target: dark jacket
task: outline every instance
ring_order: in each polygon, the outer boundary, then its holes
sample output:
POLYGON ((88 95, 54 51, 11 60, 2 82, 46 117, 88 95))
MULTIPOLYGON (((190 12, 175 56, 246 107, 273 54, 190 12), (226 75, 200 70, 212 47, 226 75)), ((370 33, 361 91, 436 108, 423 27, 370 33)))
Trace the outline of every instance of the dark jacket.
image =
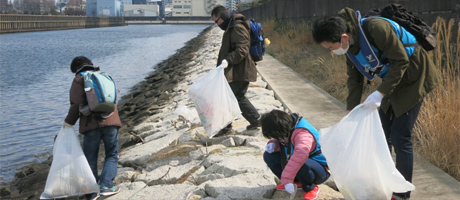
POLYGON ((257 77, 257 70, 255 66, 255 63, 252 59, 249 53, 250 45, 250 30, 249 32, 250 23, 248 19, 244 16, 240 14, 235 14, 231 20, 227 29, 224 33, 222 40, 222 44, 219 52, 218 59, 218 64, 219 66, 223 59, 226 59, 228 63, 228 66, 225 70, 225 75, 228 82, 239 81, 252 82, 256 81, 257 77))
MULTIPOLYGON (((424 97, 438 85, 441 83, 441 77, 436 67, 425 51, 421 46, 417 46, 413 55, 409 58, 406 53, 402 43, 396 34, 391 24, 385 20, 381 19, 374 19, 369 21, 368 28, 369 34, 374 41, 374 46, 382 51, 390 61, 391 67, 382 83, 376 89, 385 95, 381 103, 381 108, 386 114, 391 106, 396 117, 398 117, 409 110, 416 104, 422 101, 424 97)), ((350 110, 360 103, 363 90, 364 77, 357 69, 347 57, 347 67, 348 79, 347 83, 349 91, 347 102, 347 110, 350 110)), ((358 20, 355 11, 349 8, 345 8, 340 11, 338 15, 346 20, 351 32, 352 42, 349 49, 350 52, 356 55, 360 50, 358 36, 358 20)))
POLYGON ((80 119, 79 128, 79 132, 83 134, 89 131, 94 130, 100 127, 110 126, 114 126, 121 127, 121 122, 118 114, 118 110, 116 108, 113 114, 103 121, 96 118, 94 114, 87 116, 80 115, 79 108, 79 104, 86 104, 86 95, 84 91, 84 83, 83 78, 81 74, 77 74, 73 80, 70 90, 70 107, 67 115, 64 121, 69 124, 74 125, 78 119, 80 119))

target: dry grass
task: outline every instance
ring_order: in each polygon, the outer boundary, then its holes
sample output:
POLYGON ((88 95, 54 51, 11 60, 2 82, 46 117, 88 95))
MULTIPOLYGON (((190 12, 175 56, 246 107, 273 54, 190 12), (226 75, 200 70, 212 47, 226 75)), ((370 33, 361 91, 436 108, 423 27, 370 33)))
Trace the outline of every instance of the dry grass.
POLYGON ((271 44, 267 49, 268 54, 273 56, 291 68, 295 71, 333 96, 343 102, 346 98, 347 90, 345 83, 346 79, 346 66, 344 63, 345 56, 336 56, 330 53, 330 51, 315 43, 312 37, 309 22, 297 23, 290 22, 286 23, 279 23, 274 20, 263 22, 265 36, 271 40, 271 44))
MULTIPOLYGON (((274 20, 270 20, 263 23, 264 32, 266 37, 270 38, 271 43, 267 50, 268 54, 273 56, 316 85, 333 96, 340 101, 345 103, 348 92, 346 84, 347 75, 346 72, 345 56, 338 56, 321 46, 315 43, 312 37, 310 23, 306 22, 294 23, 295 22, 281 23, 274 20)), ((369 94, 377 88, 366 84, 363 96, 363 100, 369 94)))
MULTIPOLYGON (((436 65, 442 70, 443 82, 442 86, 437 87, 424 101, 414 133, 415 149, 420 152, 432 163, 436 165, 457 179, 460 180, 460 145, 460 81, 459 77, 460 65, 460 45, 454 45, 450 43, 460 44, 460 37, 457 33, 456 39, 451 36, 454 20, 447 22, 440 18, 433 26, 438 32, 437 38, 439 44, 436 50, 430 53, 436 65)), ((348 93, 346 82, 347 76, 346 71, 345 56, 336 56, 313 41, 309 22, 299 23, 279 23, 274 20, 262 22, 265 35, 272 41, 266 51, 273 56, 313 83, 344 103, 348 93)), ((363 99, 377 88, 366 84, 363 99)))
MULTIPOLYGON (((433 54, 433 60, 442 73, 443 80, 442 85, 436 88, 425 100, 419 116, 417 125, 414 134, 416 141, 415 146, 417 150, 423 154, 425 158, 451 175, 458 180, 460 180, 460 102, 460 75, 459 71, 460 67, 460 45, 451 45, 454 40, 456 44, 460 44, 460 28, 459 29, 456 36, 451 34, 455 23, 453 19, 447 23, 445 19, 438 18, 433 28, 438 31, 437 37, 438 45, 433 54)), ((456 25, 460 27, 460 22, 456 25)))

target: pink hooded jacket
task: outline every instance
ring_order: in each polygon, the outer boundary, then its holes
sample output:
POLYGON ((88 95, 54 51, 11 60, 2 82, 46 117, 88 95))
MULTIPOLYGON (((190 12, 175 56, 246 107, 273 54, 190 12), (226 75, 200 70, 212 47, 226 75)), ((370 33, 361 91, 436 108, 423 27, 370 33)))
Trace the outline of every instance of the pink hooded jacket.
MULTIPOLYGON (((317 145, 313 135, 307 130, 302 128, 298 128, 293 131, 291 138, 291 142, 294 147, 294 152, 289 160, 282 173, 281 178, 281 184, 293 183, 295 177, 297 173, 309 157, 310 153, 315 150, 316 146, 317 145)), ((275 152, 280 152, 280 147, 278 142, 276 139, 271 139, 268 143, 275 143, 275 152)))

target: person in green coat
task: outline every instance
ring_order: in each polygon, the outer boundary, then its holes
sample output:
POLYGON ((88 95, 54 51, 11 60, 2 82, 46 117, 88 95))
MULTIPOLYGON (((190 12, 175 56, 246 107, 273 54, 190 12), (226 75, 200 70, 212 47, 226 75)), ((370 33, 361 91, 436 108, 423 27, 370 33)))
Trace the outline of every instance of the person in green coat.
MULTIPOLYGON (((395 31, 393 24, 384 19, 378 18, 369 20, 365 31, 372 46, 376 47, 388 60, 390 67, 376 91, 370 94, 363 103, 363 107, 373 109, 378 108, 382 124, 390 150, 394 149, 396 156, 396 167, 408 182, 412 182, 413 166, 413 149, 411 139, 411 134, 425 96, 435 88, 441 81, 440 74, 425 50, 419 45, 413 45, 410 56, 406 51, 405 47, 395 31)), ((358 20, 356 11, 350 8, 341 9, 337 16, 329 16, 315 21, 312 32, 314 41, 338 55, 342 55, 348 52, 357 56, 361 51, 359 43, 358 20)), ((347 71, 348 77, 347 84, 348 88, 347 107, 348 111, 360 104, 364 83, 364 76, 347 56, 347 71)), ((392 199, 410 199, 410 191, 405 193, 394 193, 392 199)), ((411 34, 404 30, 404 34, 411 34)))

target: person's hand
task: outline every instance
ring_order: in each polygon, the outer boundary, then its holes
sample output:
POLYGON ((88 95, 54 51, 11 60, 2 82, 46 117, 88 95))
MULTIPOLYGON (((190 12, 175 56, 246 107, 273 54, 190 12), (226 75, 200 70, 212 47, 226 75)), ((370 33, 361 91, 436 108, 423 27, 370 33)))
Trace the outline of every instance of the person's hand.
POLYGON ((71 125, 64 121, 63 124, 63 126, 61 127, 66 128, 71 128, 74 126, 72 125, 71 125))
POLYGON ((363 103, 363 107, 374 109, 379 107, 381 103, 383 96, 379 91, 375 91, 367 97, 367 98, 363 103))
POLYGON ((220 63, 219 67, 227 68, 228 67, 228 63, 225 59, 223 61, 222 59, 221 65, 220 63))
POLYGON ((276 147, 275 143, 271 142, 272 143, 268 143, 265 148, 265 151, 269 153, 273 153, 275 149, 275 145, 276 147))
POLYGON ((284 185, 286 191, 290 194, 294 193, 295 191, 294 184, 293 183, 289 183, 284 185))

